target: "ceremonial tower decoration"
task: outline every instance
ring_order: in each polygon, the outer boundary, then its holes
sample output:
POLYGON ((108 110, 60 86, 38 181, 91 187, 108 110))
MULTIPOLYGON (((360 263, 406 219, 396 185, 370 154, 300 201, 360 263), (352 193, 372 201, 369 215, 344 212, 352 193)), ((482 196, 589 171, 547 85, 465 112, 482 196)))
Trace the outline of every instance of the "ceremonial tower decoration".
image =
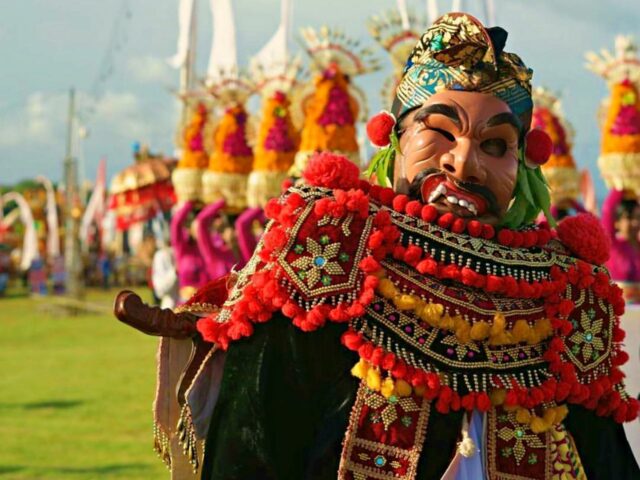
POLYGON ((256 84, 256 90, 260 92, 262 99, 262 114, 254 150, 254 166, 248 180, 247 198, 249 207, 264 207, 269 199, 279 196, 284 181, 292 165, 300 143, 300 136, 292 121, 290 96, 296 85, 296 79, 300 66, 299 58, 288 62, 267 68, 259 64, 252 65, 252 77, 256 84))
POLYGON ((253 165, 253 152, 248 140, 248 114, 245 108, 246 101, 254 92, 254 85, 245 75, 233 72, 219 74, 215 81, 209 84, 208 88, 215 101, 215 106, 221 111, 220 120, 214 125, 212 151, 209 157, 208 169, 203 176, 203 198, 205 202, 210 203, 220 199, 225 199, 228 211, 238 213, 246 208, 247 180, 253 165))
POLYGON ((310 155, 318 151, 330 151, 344 155, 359 165, 359 150, 356 131, 356 121, 366 119, 366 100, 363 92, 353 85, 352 80, 355 76, 378 70, 378 64, 370 49, 360 47, 359 43, 349 38, 340 31, 330 29, 326 26, 317 30, 306 28, 302 30, 302 36, 306 50, 311 59, 311 70, 315 80, 300 91, 293 103, 294 107, 299 109, 298 116, 303 117, 300 148, 290 173, 295 176, 299 176, 303 170, 310 155))
POLYGON ((204 140, 204 131, 209 119, 208 108, 205 102, 201 100, 194 101, 185 97, 183 100, 187 109, 187 123, 181 127, 181 131, 177 142, 182 151, 177 167, 171 175, 177 198, 179 202, 200 200, 202 196, 202 175, 208 164, 208 156, 205 149, 204 140))
POLYGON ((417 41, 423 28, 422 22, 415 16, 405 11, 391 10, 378 15, 374 15, 369 19, 367 27, 372 37, 389 55, 393 69, 392 73, 385 81, 381 90, 381 95, 384 108, 390 109, 395 95, 395 90, 402 76, 405 63, 417 41))
POLYGON ((550 188, 552 209, 556 218, 559 212, 572 210, 579 211, 584 210, 579 201, 584 185, 592 185, 587 170, 581 172, 578 170, 572 153, 573 141, 575 133, 571 124, 566 120, 559 98, 546 88, 539 87, 533 90, 534 107, 532 121, 532 129, 540 129, 546 132, 552 140, 552 150, 548 161, 541 168, 550 188))
POLYGON ((587 54, 587 68, 605 79, 611 91, 610 99, 604 107, 606 113, 603 118, 603 134, 598 165, 605 182, 610 189, 633 191, 637 197, 640 190, 640 61, 636 47, 631 36, 617 36, 615 44, 614 55, 603 49, 600 55, 593 52, 587 54))

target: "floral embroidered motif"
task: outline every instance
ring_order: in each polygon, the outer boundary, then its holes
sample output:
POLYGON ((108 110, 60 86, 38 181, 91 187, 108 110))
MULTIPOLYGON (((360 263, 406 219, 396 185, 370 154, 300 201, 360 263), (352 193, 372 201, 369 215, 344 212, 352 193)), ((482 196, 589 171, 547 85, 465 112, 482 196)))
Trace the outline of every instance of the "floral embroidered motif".
POLYGON ((381 421, 384 425, 384 429, 388 430, 393 423, 400 418, 400 421, 405 427, 409 427, 412 422, 411 416, 405 415, 399 418, 399 414, 406 413, 416 412, 421 409, 411 397, 401 398, 393 395, 387 399, 382 395, 373 391, 368 391, 370 392, 365 398, 365 405, 380 411, 379 416, 373 417, 369 417, 381 421))
POLYGON ((331 275, 344 275, 345 271, 342 267, 335 259, 344 258, 344 256, 339 257, 341 245, 339 242, 331 243, 327 235, 320 238, 320 244, 311 238, 307 238, 306 247, 306 251, 310 254, 299 258, 292 263, 293 267, 298 269, 298 276, 302 279, 306 281, 308 288, 313 288, 320 281, 326 286, 331 284, 331 275))
POLYGON ((510 443, 517 465, 519 465, 528 449, 535 448, 545 448, 545 444, 541 440, 539 436, 531 432, 526 426, 518 424, 515 418, 515 414, 511 413, 508 416, 510 426, 503 426, 498 432, 498 436, 503 440, 510 443))
POLYGON ((573 343, 572 352, 576 355, 580 350, 585 360, 594 360, 598 358, 601 353, 606 349, 602 339, 603 329, 603 320, 599 318, 595 319, 595 312, 592 308, 581 313, 580 326, 582 328, 576 330, 569 339, 573 343))

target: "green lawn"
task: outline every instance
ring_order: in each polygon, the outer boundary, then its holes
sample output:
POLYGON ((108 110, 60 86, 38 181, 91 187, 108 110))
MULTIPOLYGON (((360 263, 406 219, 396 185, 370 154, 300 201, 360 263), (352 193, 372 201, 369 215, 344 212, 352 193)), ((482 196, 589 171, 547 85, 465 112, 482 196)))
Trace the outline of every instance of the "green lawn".
POLYGON ((143 335, 123 325, 108 313, 115 292, 88 292, 87 299, 95 309, 104 311, 70 317, 53 308, 51 298, 32 298, 14 293, 8 297, 0 299, 0 479, 168 479, 168 472, 152 448, 152 404, 154 392, 156 339, 143 335))

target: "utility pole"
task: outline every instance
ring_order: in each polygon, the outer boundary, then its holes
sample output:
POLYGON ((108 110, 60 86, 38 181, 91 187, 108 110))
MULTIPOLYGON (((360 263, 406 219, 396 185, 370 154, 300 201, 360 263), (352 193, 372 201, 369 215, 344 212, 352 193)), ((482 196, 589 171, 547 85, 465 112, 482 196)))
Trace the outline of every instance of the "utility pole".
POLYGON ((73 155, 73 134, 75 114, 75 91, 71 87, 69 95, 68 126, 66 152, 64 163, 65 187, 65 250, 66 292, 68 296, 74 299, 81 299, 83 291, 81 275, 82 271, 82 262, 80 253, 79 230, 80 218, 82 214, 79 199, 79 194, 77 180, 77 163, 73 155))

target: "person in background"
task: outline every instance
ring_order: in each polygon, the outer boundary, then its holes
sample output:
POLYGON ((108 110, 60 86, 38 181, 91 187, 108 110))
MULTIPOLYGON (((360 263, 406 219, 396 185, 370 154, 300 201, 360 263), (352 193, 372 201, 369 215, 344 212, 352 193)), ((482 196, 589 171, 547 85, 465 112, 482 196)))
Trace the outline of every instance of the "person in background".
POLYGON ((620 190, 612 190, 607 197, 603 205, 602 214, 602 224, 611 241, 611 255, 606 265, 613 279, 623 288, 626 300, 632 303, 640 303, 640 205, 634 196, 620 190))

